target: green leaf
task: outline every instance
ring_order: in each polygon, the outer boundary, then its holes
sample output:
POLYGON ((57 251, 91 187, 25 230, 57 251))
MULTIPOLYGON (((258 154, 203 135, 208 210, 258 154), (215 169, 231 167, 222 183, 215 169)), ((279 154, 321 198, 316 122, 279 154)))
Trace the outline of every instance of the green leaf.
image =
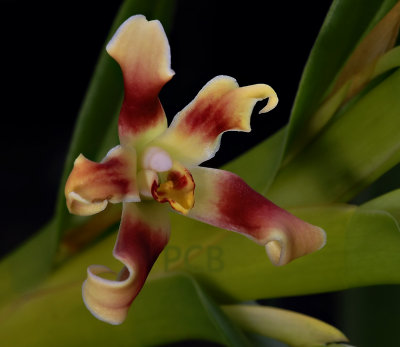
POLYGON ((327 245, 321 250, 313 254, 298 259, 283 267, 275 267, 268 261, 264 248, 238 234, 222 230, 196 222, 180 216, 173 218, 173 231, 170 242, 156 263, 153 274, 179 270, 190 272, 210 291, 223 302, 233 302, 263 298, 305 294, 344 289, 356 286, 387 283, 400 283, 400 274, 396 270, 400 265, 400 235, 397 222, 386 212, 359 209, 354 206, 341 205, 328 207, 301 208, 291 211, 301 218, 325 229, 328 236, 327 245))
POLYGON ((337 329, 330 325, 314 318, 291 311, 277 308, 255 305, 223 305, 222 309, 232 320, 246 332, 260 335, 270 337, 288 344, 293 347, 320 346, 330 345, 335 342, 348 342, 347 337, 337 329))
MULTIPOLYGON (((117 326, 108 325, 95 319, 84 306, 81 297, 81 281, 79 262, 68 265, 73 266, 76 272, 74 281, 64 281, 57 286, 51 285, 52 279, 45 286, 13 303, 0 312, 0 333, 3 345, 20 347, 39 346, 150 346, 191 339, 212 341, 231 346, 249 346, 243 334, 229 321, 218 307, 208 297, 190 276, 182 274, 177 274, 150 281, 146 284, 145 288, 132 305, 131 312, 124 324, 117 326), (23 326, 23 334, 20 333, 23 326)), ((63 278, 62 269, 59 274, 55 273, 55 278, 63 278)))
POLYGON ((296 142, 300 138, 305 138, 304 129, 313 115, 319 107, 323 99, 332 87, 340 72, 360 41, 386 14, 396 4, 396 0, 370 0, 367 7, 364 1, 356 0, 335 0, 332 5, 321 29, 306 65, 303 74, 293 108, 289 125, 286 147, 286 154, 292 151, 297 151, 296 142))
POLYGON ((352 78, 353 82, 349 91, 348 98, 354 95, 361 90, 372 74, 376 64, 380 57, 381 57, 394 46, 398 35, 400 22, 400 3, 397 3, 372 29, 361 41, 354 50, 343 68, 342 68, 333 88, 334 91, 339 89, 352 78))
MULTIPOLYGON (((155 279, 166 274, 181 271, 191 273, 203 287, 222 303, 229 303, 260 298, 267 298, 307 294, 384 283, 400 283, 400 274, 397 270, 400 266, 400 234, 397 221, 387 212, 371 210, 345 205, 295 209, 291 212, 303 219, 320 226, 326 230, 328 239, 327 245, 321 250, 313 254, 298 259, 283 267, 275 267, 268 260, 264 248, 238 234, 218 229, 178 215, 174 215, 170 243, 160 256, 150 275, 150 279, 155 279)), ((73 258, 62 266, 42 290, 50 291, 67 283, 83 282, 84 269, 91 264, 103 264, 119 270, 122 265, 111 256, 115 240, 115 233, 104 239, 93 247, 73 258)), ((149 288, 146 284, 139 297, 146 296, 149 288)), ((80 298, 80 290, 76 289, 73 295, 80 298)), ((157 290, 157 295, 163 295, 163 290, 157 290)), ((64 306, 70 306, 64 302, 64 306)))
POLYGON ((292 161, 286 166, 281 169, 268 193, 268 197, 278 205, 287 206, 318 205, 318 204, 348 201, 364 188, 400 161, 400 139, 398 132, 400 125, 400 118, 397 113, 400 108, 400 72, 399 69, 365 95, 337 119, 312 143, 308 146, 292 161))
POLYGON ((273 135, 244 154, 238 157, 227 164, 222 168, 240 176, 255 190, 261 193, 265 193, 272 183, 279 168, 283 153, 285 136, 287 127, 280 130, 273 135), (267 158, 267 160, 260 160, 260 158, 267 158))
MULTIPOLYGON (((285 146, 290 147, 295 137, 299 135, 304 122, 319 106, 327 90, 332 87, 336 76, 362 37, 371 30, 373 26, 381 20, 394 5, 396 1, 371 1, 367 7, 361 1, 335 1, 330 10, 311 53, 303 74, 289 125, 271 137, 228 164, 224 168, 239 175, 256 190, 265 194, 272 183, 281 163, 285 146), (259 158, 266 158, 264 161, 259 158), (288 140, 286 138, 289 131, 288 140)), ((396 67, 400 64, 399 49, 394 49, 389 53, 383 56, 374 67, 373 78, 392 68, 396 67)), ((346 88, 342 89, 321 112, 325 113, 316 122, 324 124, 329 120, 340 105, 347 92, 346 88)))
MULTIPOLYGON (((340 88, 326 99, 310 120, 306 126, 305 133, 302 137, 298 139, 296 143, 297 147, 295 152, 291 152, 292 156, 297 153, 319 133, 324 126, 326 126, 335 114, 337 110, 349 100, 352 103, 357 102, 360 96, 362 96, 371 89, 371 85, 374 86, 381 82, 387 76, 386 72, 400 66, 400 46, 391 50, 369 65, 366 66, 356 74, 349 76, 348 80, 344 81, 340 88), (369 83, 373 80, 373 83, 369 83), (385 74, 385 76, 380 75, 385 74)), ((287 156, 286 161, 289 161, 287 156)))
POLYGON ((369 201, 361 206, 363 209, 372 210, 378 210, 385 211, 389 213, 400 223, 400 189, 396 190, 388 193, 369 201))
POLYGON ((9 299, 17 296, 24 292, 27 288, 35 285, 41 281, 47 276, 51 269, 53 264, 53 259, 55 255, 55 246, 57 243, 57 234, 55 231, 55 225, 54 220, 44 227, 35 236, 12 253, 4 258, 0 263, 0 306, 9 299))

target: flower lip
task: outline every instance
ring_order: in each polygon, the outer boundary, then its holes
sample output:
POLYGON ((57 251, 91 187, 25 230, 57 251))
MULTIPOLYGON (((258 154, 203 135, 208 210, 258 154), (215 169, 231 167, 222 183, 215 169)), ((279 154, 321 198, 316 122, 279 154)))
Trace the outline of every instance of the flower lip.
POLYGON ((178 162, 174 162, 171 170, 166 173, 160 174, 162 183, 160 184, 153 183, 151 190, 154 199, 159 202, 162 203, 168 202, 174 210, 186 215, 194 205, 195 199, 194 191, 195 189, 195 183, 191 174, 185 167, 178 162))
POLYGON ((105 200, 97 202, 91 202, 85 199, 76 192, 73 191, 68 193, 66 197, 67 203, 67 207, 70 212, 76 214, 83 216, 88 216, 103 211, 106 207, 109 201, 105 200))

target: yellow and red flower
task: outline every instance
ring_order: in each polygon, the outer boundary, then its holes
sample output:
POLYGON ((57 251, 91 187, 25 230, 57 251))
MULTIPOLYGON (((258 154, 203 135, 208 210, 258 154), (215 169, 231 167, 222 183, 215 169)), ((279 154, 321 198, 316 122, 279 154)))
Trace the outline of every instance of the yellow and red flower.
POLYGON ((91 162, 81 154, 76 160, 65 187, 65 193, 69 212, 80 215, 91 215, 105 209, 108 203, 123 203, 122 221, 113 255, 125 265, 115 282, 99 276, 111 270, 104 266, 95 265, 88 267, 88 277, 83 286, 83 298, 88 309, 98 318, 112 324, 120 324, 125 318, 131 303, 142 287, 155 261, 168 242, 170 230, 168 206, 179 213, 215 226, 240 233, 264 246, 271 261, 276 265, 283 265, 294 259, 319 249, 325 244, 325 234, 323 230, 301 220, 277 206, 253 190, 238 176, 226 171, 201 167, 199 164, 213 157, 219 148, 221 135, 226 131, 250 131, 250 117, 255 102, 268 98, 268 104, 259 113, 264 113, 274 108, 279 100, 271 86, 263 84, 240 87, 232 77, 218 76, 207 83, 191 103, 177 114, 169 127, 158 95, 163 85, 171 79, 174 73, 170 67, 170 50, 167 38, 159 21, 147 21, 143 15, 137 15, 130 18, 123 23, 107 46, 107 51, 120 65, 124 79, 125 95, 119 118, 119 131, 120 145, 112 149, 100 163, 91 162))

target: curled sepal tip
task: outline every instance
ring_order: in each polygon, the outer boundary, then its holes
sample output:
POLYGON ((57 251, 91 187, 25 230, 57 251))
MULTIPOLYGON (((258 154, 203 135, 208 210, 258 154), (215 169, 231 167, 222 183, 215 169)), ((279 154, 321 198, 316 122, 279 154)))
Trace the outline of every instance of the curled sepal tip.
POLYGON ((268 98, 268 103, 259 113, 264 113, 273 109, 278 104, 278 98, 275 92, 270 86, 263 84, 258 84, 240 87, 234 78, 222 75, 211 79, 201 90, 192 102, 176 115, 167 131, 154 140, 154 145, 165 148, 178 160, 187 166, 197 165, 213 157, 219 148, 222 134, 227 131, 242 131, 247 132, 251 131, 250 119, 255 103, 268 98))
POLYGON ((140 204, 124 203, 122 219, 117 241, 113 254, 115 258, 123 263, 124 267, 114 281, 104 277, 113 273, 109 268, 101 265, 93 265, 88 268, 88 276, 82 287, 82 294, 85 305, 96 318, 114 325, 121 324, 126 318, 130 305, 141 289, 155 261, 169 240, 170 227, 168 213, 164 206, 153 202, 144 202, 140 204))
POLYGON ((320 228, 305 222, 279 207, 252 189, 238 176, 226 171, 200 167, 190 169, 197 187, 196 194, 196 203, 188 216, 221 228, 241 233, 259 244, 265 246, 268 257, 274 265, 283 265, 297 258, 313 252, 323 247, 326 242, 326 233, 320 228))
POLYGON ((117 146, 108 153, 101 163, 97 163, 87 159, 81 153, 75 161, 73 169, 68 178, 65 188, 65 194, 68 208, 70 212, 79 215, 91 215, 100 212, 106 208, 108 202, 117 203, 122 201, 127 202, 140 201, 139 193, 137 188, 136 179, 136 153, 134 149, 121 146, 117 146))
POLYGON ((160 174, 161 180, 161 184, 153 184, 152 189, 152 194, 154 199, 159 202, 164 203, 168 202, 172 208, 176 211, 186 215, 194 205, 195 201, 195 183, 191 174, 190 171, 178 162, 174 161, 169 171, 160 174))

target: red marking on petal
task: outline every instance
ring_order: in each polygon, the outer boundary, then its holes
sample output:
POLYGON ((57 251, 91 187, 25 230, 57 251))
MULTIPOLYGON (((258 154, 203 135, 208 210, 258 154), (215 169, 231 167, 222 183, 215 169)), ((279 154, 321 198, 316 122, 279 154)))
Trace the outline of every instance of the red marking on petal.
POLYGON ((266 112, 278 103, 276 95, 270 86, 262 84, 240 87, 233 78, 226 76, 218 76, 207 83, 190 104, 177 114, 167 131, 154 140, 153 145, 167 149, 173 154, 174 159, 188 166, 194 166, 213 157, 219 147, 221 135, 227 131, 237 131, 250 132, 250 119, 254 105, 257 101, 267 98, 273 98, 270 107, 265 107, 261 112, 266 112))
POLYGON ((123 195, 127 194, 130 189, 131 180, 126 177, 121 176, 121 171, 125 168, 126 164, 118 158, 112 158, 104 163, 98 164, 97 171, 100 177, 99 176, 95 183, 103 183, 107 182, 113 185, 116 191, 123 195))
MULTIPOLYGON (((136 284, 129 305, 133 301, 137 294, 141 289, 152 267, 158 256, 164 248, 168 241, 169 235, 164 232, 162 228, 153 228, 142 221, 127 217, 129 218, 124 218, 121 224, 119 237, 114 252, 115 256, 126 261, 130 265, 135 269, 135 280, 136 284)), ((126 269, 125 277, 128 277, 129 273, 126 269)), ((120 280, 123 280, 124 275, 120 274, 120 280)))
POLYGON ((127 85, 125 82, 125 95, 123 104, 120 113, 118 123, 120 137, 129 135, 138 134, 148 129, 153 127, 159 123, 164 121, 165 115, 161 104, 158 98, 159 88, 155 90, 149 90, 145 94, 143 90, 139 90, 138 86, 134 85, 127 85))
POLYGON ((221 228, 238 232, 247 236, 261 245, 265 245, 268 254, 272 262, 277 265, 283 265, 296 258, 320 249, 326 242, 325 232, 320 228, 305 222, 276 205, 252 189, 237 175, 221 170, 197 167, 191 170, 199 188, 195 207, 190 211, 188 216, 221 228))
POLYGON ((112 324, 121 324, 126 316, 130 305, 143 286, 154 263, 169 240, 170 228, 168 214, 165 208, 152 202, 138 204, 132 203, 124 204, 122 218, 117 241, 113 254, 115 258, 121 261, 125 266, 115 280, 109 280, 99 277, 103 273, 111 273, 110 269, 100 265, 93 265, 88 268, 88 277, 83 286, 83 296, 85 304, 96 317, 112 324))
POLYGON ((235 175, 231 174, 228 179, 221 179, 219 182, 220 186, 219 199, 217 205, 220 223, 228 225, 234 225, 237 230, 246 230, 247 234, 257 239, 261 237, 264 229, 274 222, 271 216, 278 214, 283 218, 291 216, 290 214, 250 188, 241 178, 235 175))
MULTIPOLYGON (((130 192, 132 188, 132 179, 125 176, 127 163, 119 158, 113 157, 102 163, 98 163, 83 159, 85 160, 84 164, 75 166, 69 178, 69 182, 76 182, 73 186, 71 190, 92 202, 101 201, 106 199, 110 199, 115 196, 123 196, 130 192)), ((69 183, 67 182, 67 187, 69 187, 69 183)))
POLYGON ((194 107, 188 112, 186 116, 179 125, 179 131, 184 131, 190 134, 201 137, 205 141, 213 141, 222 133, 231 129, 240 128, 241 123, 240 119, 231 117, 233 116, 226 112, 230 101, 228 97, 224 96, 218 102, 210 103, 210 100, 206 99, 198 99, 194 107))

